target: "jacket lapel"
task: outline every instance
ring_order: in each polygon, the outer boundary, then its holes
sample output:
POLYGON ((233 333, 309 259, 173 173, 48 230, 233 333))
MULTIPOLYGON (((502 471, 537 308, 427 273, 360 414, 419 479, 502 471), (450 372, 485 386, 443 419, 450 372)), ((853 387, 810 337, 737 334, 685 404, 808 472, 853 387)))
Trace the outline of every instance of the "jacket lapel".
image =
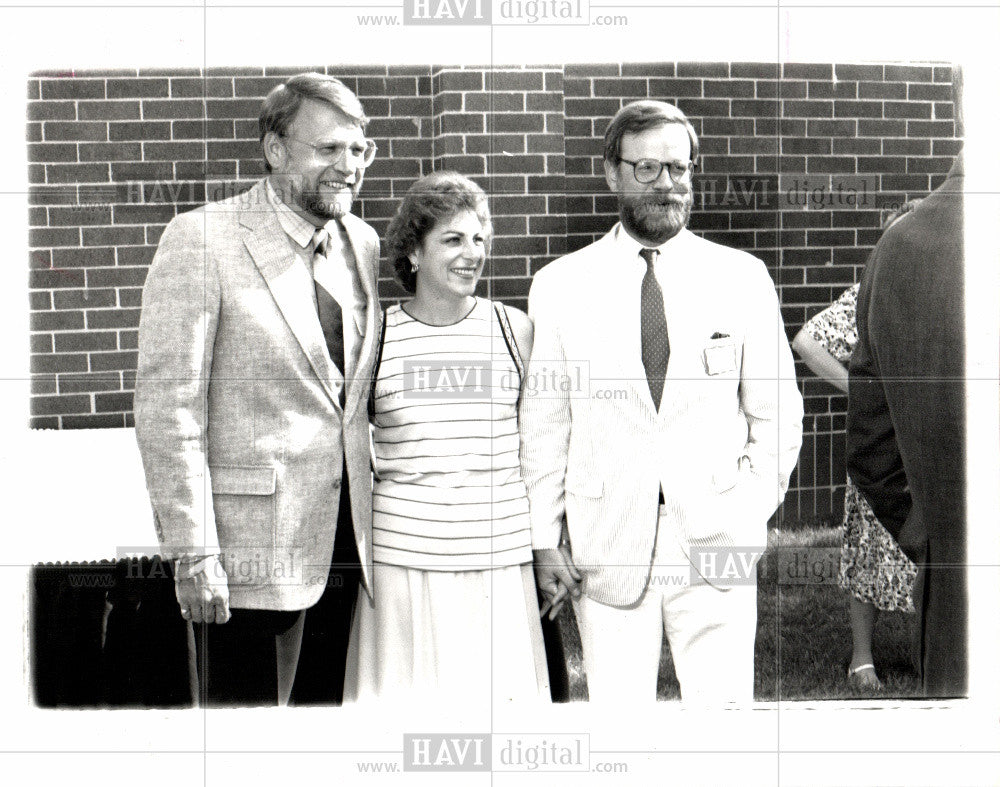
POLYGON ((358 231, 357 218, 348 213, 342 221, 353 251, 358 275, 366 300, 365 328, 362 338, 357 364, 352 367, 348 359, 348 372, 347 393, 345 401, 345 421, 351 419, 358 407, 363 394, 367 395, 371 381, 358 371, 369 367, 378 337, 378 321, 381 315, 378 298, 374 267, 377 263, 377 252, 372 252, 358 231), (371 264, 371 255, 376 256, 375 265, 371 264))
POLYGON ((265 281, 285 320, 330 399, 339 409, 339 391, 345 381, 330 357, 310 293, 313 285, 310 273, 293 252, 286 239, 286 235, 270 206, 263 180, 244 197, 250 207, 242 212, 240 223, 245 229, 244 244, 265 281))

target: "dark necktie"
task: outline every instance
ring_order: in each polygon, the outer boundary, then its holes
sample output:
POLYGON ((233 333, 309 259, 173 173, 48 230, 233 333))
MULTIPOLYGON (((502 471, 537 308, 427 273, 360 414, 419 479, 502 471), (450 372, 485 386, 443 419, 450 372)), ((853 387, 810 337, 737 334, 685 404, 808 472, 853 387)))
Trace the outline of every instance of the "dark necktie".
MULTIPOLYGON (((320 282, 323 278, 322 267, 332 264, 326 256, 330 240, 329 234, 325 228, 318 228, 313 237, 313 272, 319 320, 331 358, 341 373, 345 373, 345 363, 343 321, 343 316, 340 304, 320 282)), ((341 392, 341 403, 343 403, 344 392, 342 387, 341 392)))
POLYGON ((658 410, 660 404, 669 355, 669 344, 662 292, 654 272, 654 262, 659 253, 657 249, 643 248, 639 255, 646 261, 647 267, 641 286, 641 342, 642 358, 653 403, 658 410))

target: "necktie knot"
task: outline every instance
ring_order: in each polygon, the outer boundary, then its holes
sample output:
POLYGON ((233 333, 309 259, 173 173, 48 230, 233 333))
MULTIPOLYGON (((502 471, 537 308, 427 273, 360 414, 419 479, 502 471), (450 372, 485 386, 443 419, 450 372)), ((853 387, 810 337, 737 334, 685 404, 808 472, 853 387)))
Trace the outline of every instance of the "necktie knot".
POLYGON ((312 240, 313 244, 313 253, 326 256, 330 240, 330 234, 324 227, 320 227, 315 232, 312 240))
POLYGON ((639 255, 646 261, 648 267, 653 265, 659 254, 659 250, 652 248, 642 248, 639 255))

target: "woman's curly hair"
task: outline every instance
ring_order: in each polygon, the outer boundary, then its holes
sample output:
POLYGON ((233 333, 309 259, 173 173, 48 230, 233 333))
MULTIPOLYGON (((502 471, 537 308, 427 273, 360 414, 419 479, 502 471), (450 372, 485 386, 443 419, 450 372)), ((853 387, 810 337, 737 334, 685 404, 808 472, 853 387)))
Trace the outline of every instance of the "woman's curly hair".
POLYGON ((480 186, 470 179, 454 171, 438 171, 420 178, 408 190, 398 211, 391 221, 386 234, 385 242, 388 258, 395 270, 397 279, 406 291, 413 293, 416 289, 417 272, 413 271, 409 255, 420 246, 426 236, 439 221, 465 211, 472 211, 482 223, 488 251, 492 232, 492 224, 486 194, 480 186))

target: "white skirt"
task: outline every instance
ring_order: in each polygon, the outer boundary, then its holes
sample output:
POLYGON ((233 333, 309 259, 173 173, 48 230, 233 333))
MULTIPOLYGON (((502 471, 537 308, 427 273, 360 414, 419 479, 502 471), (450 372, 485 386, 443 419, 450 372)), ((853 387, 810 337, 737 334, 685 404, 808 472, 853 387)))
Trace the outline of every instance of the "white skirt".
POLYGON ((345 690, 345 701, 409 701, 423 699, 466 707, 489 707, 490 703, 514 703, 550 701, 548 678, 533 573, 530 564, 488 570, 455 572, 427 571, 375 563, 373 581, 374 603, 363 590, 359 596, 352 625, 345 690))

